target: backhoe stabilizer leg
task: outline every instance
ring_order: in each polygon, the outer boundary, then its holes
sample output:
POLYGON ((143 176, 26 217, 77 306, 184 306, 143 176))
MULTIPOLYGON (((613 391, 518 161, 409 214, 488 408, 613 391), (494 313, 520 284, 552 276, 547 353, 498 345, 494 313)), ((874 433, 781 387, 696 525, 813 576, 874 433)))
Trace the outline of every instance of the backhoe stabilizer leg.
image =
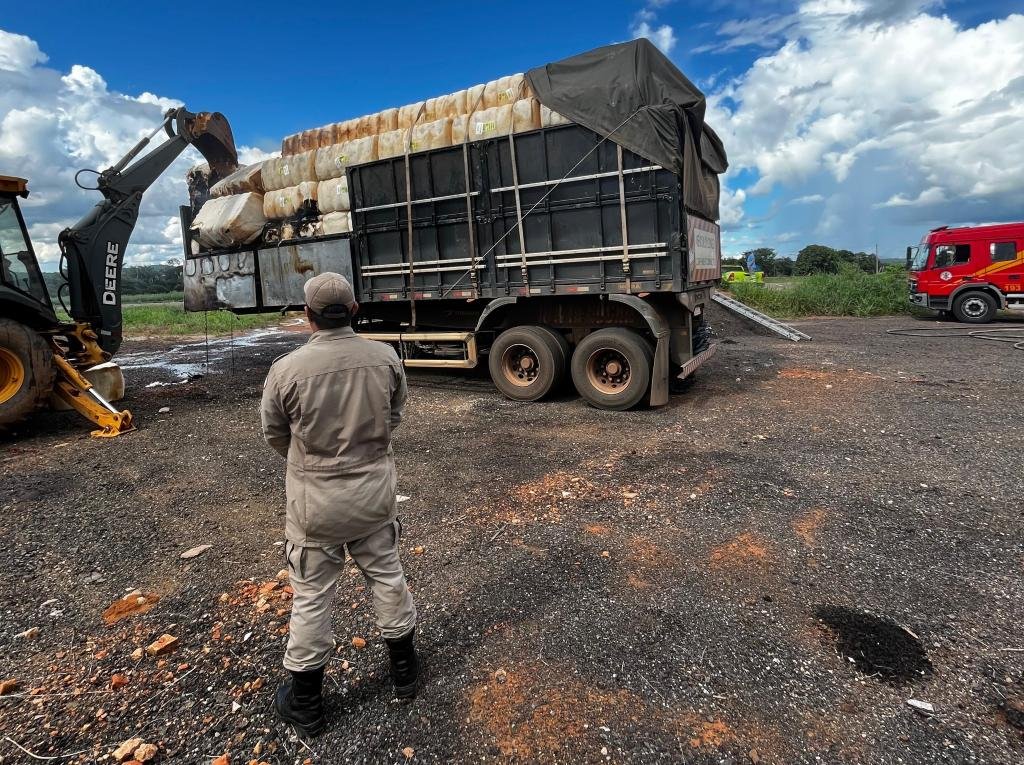
POLYGON ((54 388, 54 393, 71 407, 97 425, 99 429, 92 431, 91 436, 99 438, 112 438, 134 430, 132 414, 126 410, 118 411, 101 395, 94 389, 93 385, 60 354, 55 354, 54 358, 58 369, 58 376, 54 388))

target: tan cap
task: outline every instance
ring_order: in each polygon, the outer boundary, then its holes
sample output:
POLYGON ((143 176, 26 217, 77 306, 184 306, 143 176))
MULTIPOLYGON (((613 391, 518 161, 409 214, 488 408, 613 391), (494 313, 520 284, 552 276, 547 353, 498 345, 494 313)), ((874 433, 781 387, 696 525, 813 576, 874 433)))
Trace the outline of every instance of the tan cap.
POLYGON ((305 303, 314 312, 327 318, 342 318, 349 315, 349 310, 356 302, 352 285, 344 276, 333 272, 324 272, 308 280, 304 286, 305 303))

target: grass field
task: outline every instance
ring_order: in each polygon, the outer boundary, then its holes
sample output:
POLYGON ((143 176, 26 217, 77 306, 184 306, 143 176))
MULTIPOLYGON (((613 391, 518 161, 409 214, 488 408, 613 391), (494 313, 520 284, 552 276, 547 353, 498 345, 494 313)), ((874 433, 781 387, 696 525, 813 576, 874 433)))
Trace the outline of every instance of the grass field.
POLYGON ((179 305, 128 305, 123 308, 125 335, 201 335, 208 331, 210 335, 218 335, 277 325, 281 319, 280 314, 276 313, 237 316, 227 311, 217 311, 205 313, 188 313, 179 305))
POLYGON ((775 316, 793 317, 798 316, 875 316, 907 313, 911 310, 907 298, 907 285, 905 272, 891 269, 879 274, 869 274, 851 269, 837 274, 822 274, 787 280, 785 289, 770 289, 750 283, 734 283, 730 288, 730 293, 746 304, 775 316))
POLYGON ((179 291, 172 291, 172 292, 125 295, 123 298, 123 305, 130 305, 165 302, 182 302, 184 293, 179 291))
MULTIPOLYGON (((282 319, 279 313, 260 314, 237 316, 227 311, 214 311, 206 313, 186 313, 181 305, 123 305, 124 333, 127 336, 173 335, 202 335, 208 332, 211 336, 242 332, 248 330, 278 325, 282 319)), ((70 317, 59 309, 58 316, 62 321, 70 321, 70 317)))

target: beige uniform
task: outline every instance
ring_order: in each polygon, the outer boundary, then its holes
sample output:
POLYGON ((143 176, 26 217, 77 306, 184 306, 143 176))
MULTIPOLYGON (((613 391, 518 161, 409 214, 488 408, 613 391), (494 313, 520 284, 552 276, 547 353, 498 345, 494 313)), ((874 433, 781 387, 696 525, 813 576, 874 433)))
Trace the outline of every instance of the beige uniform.
POLYGON ((286 549, 294 594, 285 668, 296 671, 315 669, 328 661, 333 643, 331 630, 332 608, 338 578, 343 568, 345 549, 362 572, 373 597, 379 627, 386 638, 401 637, 415 625, 416 613, 398 557, 397 544, 400 535, 395 496, 397 478, 390 436, 400 422, 407 392, 403 366, 391 346, 358 337, 350 327, 315 332, 306 345, 275 361, 268 375, 260 408, 265 440, 286 459, 286 549))

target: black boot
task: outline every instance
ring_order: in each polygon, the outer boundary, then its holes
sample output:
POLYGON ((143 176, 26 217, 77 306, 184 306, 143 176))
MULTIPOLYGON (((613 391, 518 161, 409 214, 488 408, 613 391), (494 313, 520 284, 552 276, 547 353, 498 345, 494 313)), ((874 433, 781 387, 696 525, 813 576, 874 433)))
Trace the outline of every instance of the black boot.
POLYGON ((404 636, 394 639, 386 639, 390 657, 391 669, 391 674, 395 687, 396 696, 400 699, 407 699, 415 697, 419 665, 414 645, 415 627, 404 636))
POLYGON ((291 671, 291 680, 285 683, 278 689, 275 700, 275 708, 281 719, 297 728, 305 736, 316 736, 325 728, 325 718, 322 697, 322 690, 324 674, 324 667, 314 670, 302 672, 291 671))

